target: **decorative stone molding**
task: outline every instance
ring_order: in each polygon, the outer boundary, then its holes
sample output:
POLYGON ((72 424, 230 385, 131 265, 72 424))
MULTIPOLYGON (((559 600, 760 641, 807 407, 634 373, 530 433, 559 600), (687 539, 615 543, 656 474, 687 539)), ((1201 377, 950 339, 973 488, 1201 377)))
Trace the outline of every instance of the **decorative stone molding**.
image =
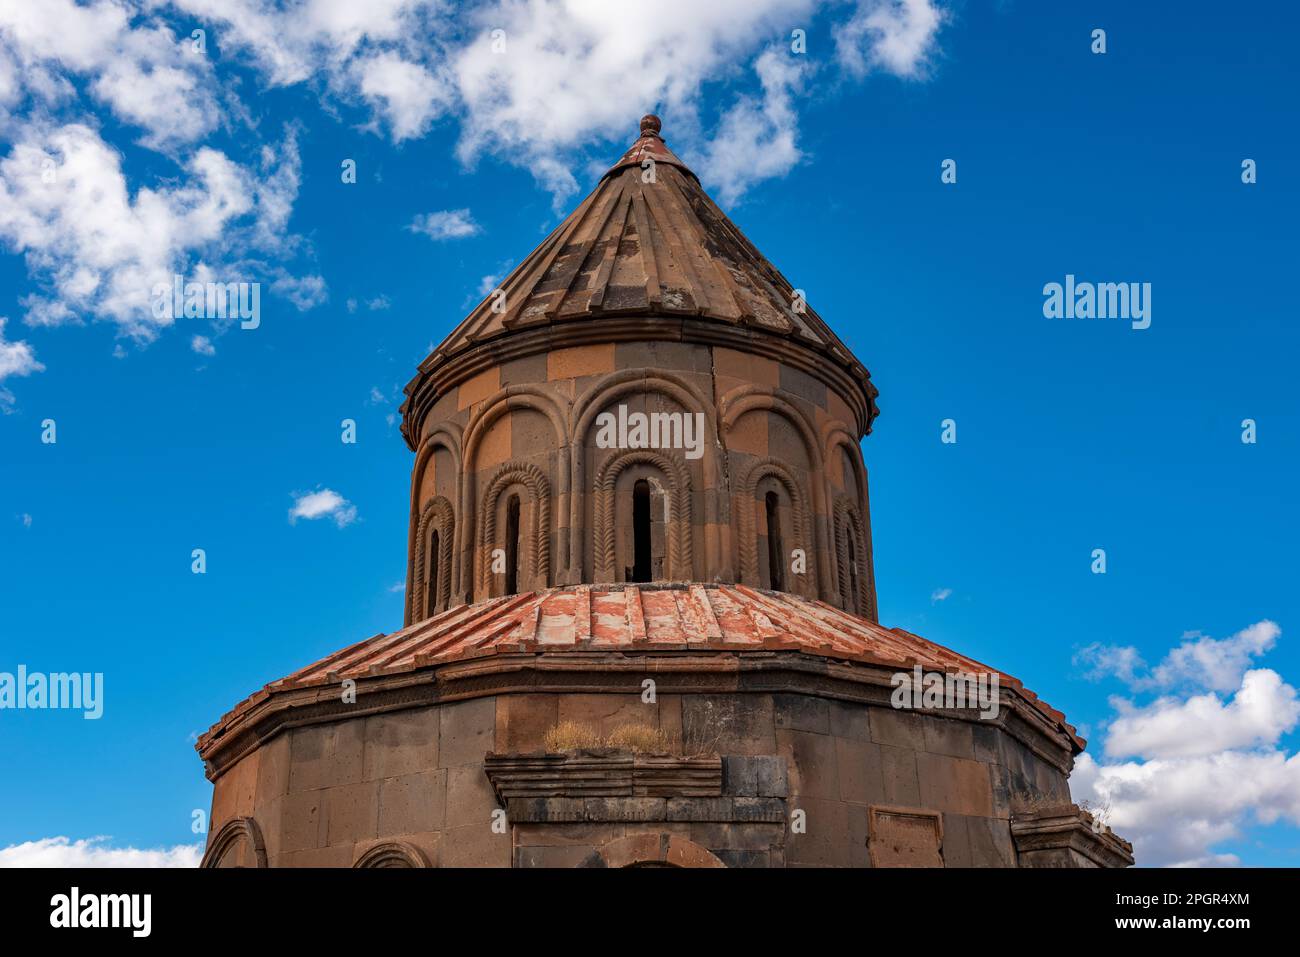
POLYGON ((382 842, 371 847, 361 854, 353 864, 353 868, 427 868, 431 866, 426 855, 419 847, 403 842, 382 842))
POLYGON ((722 794, 722 760, 717 756, 687 758, 669 755, 634 754, 610 749, 594 749, 570 753, 520 754, 489 754, 485 760, 485 770, 500 803, 515 799, 562 797, 645 797, 718 796, 722 794))
POLYGON ((412 607, 415 612, 413 620, 423 620, 449 606, 452 581, 452 559, 454 552, 454 512, 450 501, 443 496, 437 496, 426 504, 421 514, 417 531, 415 580, 412 607), (437 607, 429 607, 428 598, 429 535, 434 531, 439 533, 438 560, 437 607))
POLYGON ((860 512, 848 496, 841 495, 834 501, 834 525, 835 547, 840 601, 845 610, 854 614, 866 616, 870 607, 870 599, 867 585, 868 571, 865 541, 865 530, 860 512), (857 570, 857 588, 853 588, 853 579, 850 573, 850 559, 857 570))
POLYGON ((1120 838, 1086 811, 1074 804, 1064 804, 1014 814, 1011 820, 1011 832, 1021 867, 1128 867, 1134 864, 1131 843, 1120 838))
MULTIPOLYGON (((769 457, 754 462, 740 479, 737 489, 740 501, 737 511, 739 559, 742 582, 760 587, 766 587, 758 580, 757 529, 757 509, 756 492, 759 482, 768 477, 774 477, 784 489, 789 499, 793 518, 795 541, 789 545, 809 551, 813 549, 813 538, 807 502, 803 490, 785 465, 777 459, 769 457)), ((815 560, 809 567, 806 574, 808 585, 804 588, 788 588, 789 591, 818 596, 815 560)))
POLYGON ((258 868, 268 868, 265 846, 258 823, 252 817, 239 817, 229 821, 221 827, 208 843, 200 868, 236 867, 247 866, 239 863, 223 864, 233 851, 241 852, 233 860, 251 860, 251 866, 258 868))
POLYGON ((484 593, 490 593, 492 580, 490 550, 497 544, 497 503, 504 491, 512 485, 520 484, 526 487, 531 495, 530 510, 531 533, 525 540, 527 547, 527 563, 524 568, 535 587, 546 588, 550 580, 550 485, 540 469, 530 464, 512 461, 504 464, 498 469, 486 490, 479 516, 480 538, 479 559, 482 564, 481 585, 484 593))
POLYGON ((692 526, 690 498, 691 492, 689 473, 683 461, 652 450, 630 449, 612 456, 603 463, 596 474, 596 527, 594 536, 596 581, 613 582, 616 578, 615 517, 616 482, 623 471, 634 465, 645 464, 658 469, 671 484, 669 491, 669 528, 665 530, 669 548, 667 559, 667 580, 691 580, 693 567, 692 526))

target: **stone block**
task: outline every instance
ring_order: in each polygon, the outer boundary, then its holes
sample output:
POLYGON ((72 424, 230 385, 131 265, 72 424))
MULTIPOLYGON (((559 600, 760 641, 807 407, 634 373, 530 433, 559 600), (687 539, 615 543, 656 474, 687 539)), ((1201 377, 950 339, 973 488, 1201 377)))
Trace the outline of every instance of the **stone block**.
POLYGON ((917 751, 926 750, 925 734, 921 716, 915 712, 881 707, 872 709, 870 716, 871 736, 875 743, 917 751))
POLYGON ((835 737, 835 742, 839 797, 846 802, 862 804, 886 803, 881 765, 880 746, 868 741, 835 737))
POLYGON ((573 868, 581 866, 596 850, 595 846, 577 844, 556 846, 523 846, 516 849, 516 866, 520 868, 573 868))
POLYGON ((830 713, 829 702, 823 698, 794 694, 778 694, 773 696, 775 727, 779 729, 793 730, 826 734, 830 734, 830 713))
POLYGON ((514 826, 515 842, 518 846, 535 846, 584 845, 598 848, 607 842, 623 836, 625 829, 622 824, 604 823, 525 823, 511 817, 514 826))
POLYGON ((839 801, 802 798, 791 802, 791 810, 803 810, 806 815, 806 831, 802 833, 789 832, 785 846, 785 860, 788 866, 848 867, 850 862, 849 847, 850 834, 848 820, 848 807, 839 801))
POLYGON ((772 696, 759 694, 728 694, 724 695, 686 695, 681 699, 683 739, 688 747, 725 754, 748 755, 769 755, 776 752, 772 696))
POLYGON ((743 756, 723 756, 722 761, 723 791, 725 795, 757 796, 758 792, 757 768, 757 759, 743 756))
POLYGON ((872 866, 869 847, 869 809, 865 806, 849 806, 846 810, 849 838, 849 850, 850 866, 857 868, 868 868, 872 866))
POLYGON ((290 793, 361 782, 363 775, 364 733, 365 721, 346 720, 329 724, 313 725, 296 728, 291 732, 289 786, 290 793))
POLYGON ((306 849, 281 855, 279 866, 284 867, 340 868, 350 868, 354 860, 354 846, 350 844, 337 844, 329 847, 306 849))
POLYGON ((579 822, 586 821, 584 800, 580 798, 510 798, 507 803, 507 818, 512 823, 530 822, 535 823, 579 822))
POLYGON ((921 806, 921 795, 917 772, 916 753, 909 749, 880 745, 880 752, 882 785, 884 790, 884 803, 896 806, 921 806))
POLYGON ((983 763, 992 764, 999 764, 1001 752, 998 739, 1003 733, 999 727, 987 722, 980 722, 972 726, 972 737, 975 755, 975 759, 983 763))
POLYGON ((496 705, 493 696, 439 706, 439 725, 438 766, 446 768, 459 768, 471 765, 477 766, 480 777, 484 756, 495 749, 496 705))
POLYGON ((423 708, 375 715, 365 718, 365 746, 363 764, 363 780, 375 780, 430 770, 438 766, 439 716, 436 708, 423 708))
POLYGON ((787 797, 789 792, 787 763, 784 758, 776 756, 757 756, 752 759, 755 767, 757 795, 764 797, 787 797))
POLYGON ((943 838, 941 852, 945 868, 968 868, 974 866, 967 827, 967 817, 959 814, 943 813, 943 838))
POLYGON ((974 751, 972 729, 971 725, 961 721, 932 716, 925 716, 923 723, 926 750, 933 753, 974 760, 974 751))
POLYGON ((790 785, 791 793, 800 797, 815 797, 839 800, 839 789, 836 762, 835 739, 827 735, 810 732, 781 730, 777 734, 779 753, 788 758, 791 778, 790 785))
POLYGON ((784 821, 786 816, 786 806, 783 800, 775 798, 737 797, 732 800, 732 820, 738 822, 756 822, 779 823, 784 821))
POLYGON ((508 827, 504 833, 494 833, 488 822, 453 828, 444 832, 439 847, 440 867, 486 867, 509 868, 512 856, 512 842, 508 827))
POLYGON ((377 838, 379 782, 362 782, 325 789, 324 811, 326 836, 326 845, 357 842, 377 838))
POLYGON ((1008 821, 993 818, 981 817, 968 817, 966 821, 969 840, 972 866, 979 867, 1016 867, 1015 852, 1008 821))
POLYGON ((558 723, 558 696, 546 694, 513 694, 497 696, 497 740, 503 753, 527 753, 545 751, 545 734, 558 723))
POLYGON ((418 772, 384 779, 379 786, 378 830, 379 836, 412 832, 441 831, 445 820, 447 770, 418 772))
POLYGON ((218 779, 214 787, 212 807, 209 823, 210 833, 215 833, 223 825, 234 818, 252 816, 256 805, 256 794, 259 775, 260 751, 254 751, 241 759, 218 779))
POLYGON ((626 822, 662 821, 668 817, 666 798, 637 797, 603 798, 584 798, 584 820, 594 822, 605 821, 626 822))
POLYGON ((918 782, 920 787, 920 804, 927 808, 967 815, 992 816, 993 809, 991 788, 986 766, 974 761, 920 752, 916 757, 918 782))
POLYGON ((695 822, 691 824, 688 836, 690 840, 717 853, 719 849, 767 851, 773 846, 780 844, 784 836, 784 823, 695 822))
POLYGON ((256 789, 256 805, 260 808, 264 808, 277 798, 288 793, 291 764, 290 743, 291 733, 281 733, 261 746, 256 789))
POLYGON ((482 824, 485 828, 492 820, 492 812, 498 808, 495 795, 481 766, 465 766, 447 769, 447 792, 445 822, 446 829, 482 824))
POLYGON ((870 708, 866 705, 832 700, 829 704, 830 732, 834 736, 870 742, 870 708))
POLYGON ((639 692, 634 694, 577 694, 561 696, 558 700, 557 718, 560 723, 570 721, 592 728, 602 735, 606 735, 617 727, 632 725, 658 726, 659 715, 657 705, 643 702, 639 692))
POLYGON ((298 851, 315 848, 324 844, 325 833, 322 823, 325 817, 325 789, 293 792, 281 799, 279 828, 281 836, 280 854, 285 855, 298 851))
POLYGON ((768 850, 754 850, 720 849, 713 852, 728 868, 766 868, 770 866, 770 856, 768 850))

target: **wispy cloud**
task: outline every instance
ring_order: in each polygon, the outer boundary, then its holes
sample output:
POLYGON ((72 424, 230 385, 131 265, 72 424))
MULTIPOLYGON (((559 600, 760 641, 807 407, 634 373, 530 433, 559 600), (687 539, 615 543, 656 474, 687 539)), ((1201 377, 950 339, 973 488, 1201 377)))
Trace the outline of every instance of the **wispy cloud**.
POLYGON ((10 376, 19 377, 43 371, 45 367, 36 359, 34 350, 25 340, 11 341, 5 338, 4 330, 7 319, 0 316, 0 411, 10 412, 14 404, 14 395, 3 386, 4 380, 10 376))
POLYGON ((946 600, 953 594, 952 588, 941 587, 934 590, 930 596, 931 602, 936 604, 946 600))
POLYGON ((481 227, 473 220, 469 209, 457 209, 418 214, 408 227, 411 231, 425 235, 436 241, 468 237, 481 233, 481 227))

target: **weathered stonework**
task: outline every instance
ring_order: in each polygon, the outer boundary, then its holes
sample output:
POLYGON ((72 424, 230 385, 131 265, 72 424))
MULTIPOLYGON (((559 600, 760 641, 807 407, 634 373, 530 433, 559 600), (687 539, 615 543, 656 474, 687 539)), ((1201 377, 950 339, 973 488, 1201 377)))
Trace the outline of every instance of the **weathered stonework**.
POLYGON ((1133 861, 1125 843, 1088 823, 1071 803, 1067 777, 1083 742, 1061 715, 1010 676, 877 619, 867 472, 860 446, 878 412, 867 370, 706 194, 646 117, 640 138, 577 209, 422 363, 403 404, 403 432, 413 452, 405 628, 346 648, 258 691, 220 719, 197 744, 214 788, 207 867, 500 867, 1123 866, 1133 861), (986 720, 972 707, 897 710, 890 701, 894 675, 918 667, 941 674, 998 677, 998 712, 986 720), (606 749, 548 753, 547 731, 570 722, 601 738, 626 725, 652 729, 677 748, 661 755, 606 749), (699 418, 698 444, 605 448, 597 439, 605 415, 643 414, 678 429, 699 418))

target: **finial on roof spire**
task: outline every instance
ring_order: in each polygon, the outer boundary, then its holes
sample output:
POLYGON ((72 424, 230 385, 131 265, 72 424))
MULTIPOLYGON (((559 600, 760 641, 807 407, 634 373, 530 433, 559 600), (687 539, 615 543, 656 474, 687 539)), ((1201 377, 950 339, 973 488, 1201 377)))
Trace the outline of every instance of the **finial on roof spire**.
POLYGON ((640 120, 640 130, 642 135, 652 135, 659 136, 661 128, 661 120, 656 114, 647 114, 640 120))

